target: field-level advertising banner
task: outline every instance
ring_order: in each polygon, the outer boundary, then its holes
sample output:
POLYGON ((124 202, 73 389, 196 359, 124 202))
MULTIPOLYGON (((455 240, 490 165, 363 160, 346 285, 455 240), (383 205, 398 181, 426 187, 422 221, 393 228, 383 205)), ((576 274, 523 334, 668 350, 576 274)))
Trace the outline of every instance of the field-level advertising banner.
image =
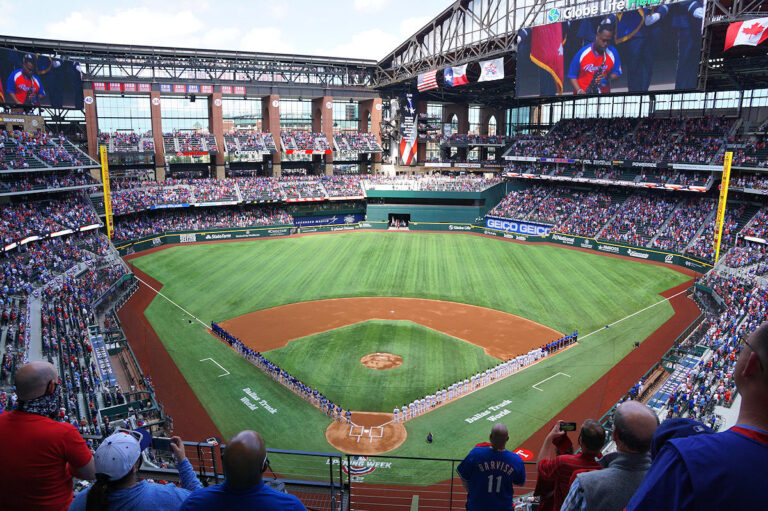
POLYGON ((723 170, 719 200, 716 219, 714 243, 715 262, 719 260, 719 254, 720 250, 723 226, 725 215, 728 189, 733 152, 725 152, 723 170))
POLYGON ((399 153, 401 165, 415 165, 417 161, 417 130, 416 117, 415 98, 413 94, 408 93, 399 98, 398 112, 400 119, 400 134, 399 153))
POLYGON ((519 34, 516 89, 516 97, 540 97, 579 94, 599 94, 693 89, 697 88, 704 9, 704 1, 626 0, 621 1, 607 0, 593 6, 552 8, 545 14, 548 24, 524 29, 519 34), (596 14, 590 17, 582 17, 585 13, 596 14))
POLYGON ((83 109, 84 105, 83 87, 79 63, 27 52, 20 52, 12 49, 0 48, 0 104, 13 106, 70 108, 75 109, 83 109))
POLYGON ((101 144, 100 149, 100 156, 102 169, 102 178, 105 213, 107 233, 108 237, 112 240, 113 232, 113 214, 111 202, 111 194, 108 164, 107 146, 101 144))

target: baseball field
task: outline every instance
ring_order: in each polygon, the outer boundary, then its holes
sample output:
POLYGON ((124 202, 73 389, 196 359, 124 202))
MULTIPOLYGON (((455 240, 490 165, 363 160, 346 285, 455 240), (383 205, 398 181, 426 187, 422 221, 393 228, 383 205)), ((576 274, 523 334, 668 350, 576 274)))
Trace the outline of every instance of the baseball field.
POLYGON ((214 320, 255 349, 347 409, 392 416, 391 409, 565 334, 579 331, 579 344, 491 385, 382 433, 401 436, 393 450, 383 439, 349 437, 348 451, 377 448, 394 455, 460 459, 475 442, 485 439, 492 424, 502 419, 510 428, 510 447, 520 445, 595 383, 673 315, 673 307, 660 295, 692 278, 674 268, 547 245, 529 245, 455 233, 352 232, 252 241, 175 246, 132 258, 137 274, 153 286, 143 325, 130 327, 129 337, 145 372, 158 381, 178 370, 184 379, 157 389, 168 410, 181 410, 196 403, 169 403, 188 384, 205 413, 173 417, 176 429, 188 436, 230 436, 243 429, 259 430, 272 448, 336 452, 328 437, 330 419, 285 387, 278 384, 205 330, 214 320), (363 364, 365 356, 386 353, 401 362, 388 370, 363 364), (151 343, 154 335, 161 340, 164 351, 151 343), (429 431, 435 436, 434 444, 423 441, 429 431), (177 367, 168 369, 166 350, 177 367))

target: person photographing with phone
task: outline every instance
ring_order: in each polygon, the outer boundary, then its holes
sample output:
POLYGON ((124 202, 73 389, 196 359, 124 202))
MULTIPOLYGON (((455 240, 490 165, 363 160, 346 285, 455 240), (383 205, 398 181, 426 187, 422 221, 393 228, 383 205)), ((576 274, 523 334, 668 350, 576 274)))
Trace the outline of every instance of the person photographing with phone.
POLYGON ((182 441, 180 437, 150 439, 149 433, 143 430, 127 430, 121 429, 104 440, 94 454, 96 478, 96 482, 86 490, 77 495, 70 507, 69 511, 122 511, 151 509, 161 511, 177 511, 192 491, 203 487, 189 461, 186 457, 182 441), (150 444, 157 449, 167 449, 172 452, 177 465, 182 486, 154 484, 138 478, 138 472, 142 463, 142 453, 150 444))
POLYGON ((582 425, 577 442, 581 450, 578 454, 572 454, 556 455, 556 445, 561 445, 567 437, 567 432, 576 431, 577 423, 558 420, 546 437, 539 453, 537 466, 539 479, 550 482, 553 486, 551 494, 543 495, 539 511, 546 511, 559 510, 569 490, 572 474, 578 470, 599 470, 601 466, 597 460, 601 455, 601 450, 605 442, 605 431, 599 422, 588 418, 582 425))

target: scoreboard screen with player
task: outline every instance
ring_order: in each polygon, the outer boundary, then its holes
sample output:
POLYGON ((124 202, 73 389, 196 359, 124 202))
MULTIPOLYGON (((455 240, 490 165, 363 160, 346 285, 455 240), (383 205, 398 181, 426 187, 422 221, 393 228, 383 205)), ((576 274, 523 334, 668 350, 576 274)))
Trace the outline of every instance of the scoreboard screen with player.
POLYGON ((552 8, 545 15, 551 23, 522 30, 519 34, 516 89, 516 97, 543 97, 561 95, 588 95, 618 93, 641 93, 651 91, 689 90, 697 88, 702 35, 703 0, 668 2, 657 0, 644 3, 644 7, 579 19, 567 19, 580 15, 571 7, 562 9, 552 8))
POLYGON ((47 107, 82 109, 84 101, 81 74, 78 63, 48 56, 22 52, 0 47, 0 104, 24 108, 47 107))

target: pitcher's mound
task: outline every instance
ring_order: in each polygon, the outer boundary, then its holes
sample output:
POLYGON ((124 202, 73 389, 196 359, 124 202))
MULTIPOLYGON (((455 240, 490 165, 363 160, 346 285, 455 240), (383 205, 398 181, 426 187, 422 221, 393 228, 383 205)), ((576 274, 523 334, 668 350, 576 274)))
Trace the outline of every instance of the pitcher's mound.
POLYGON ((379 370, 383 370, 395 368, 401 365, 403 361, 402 357, 389 353, 372 353, 362 357, 361 362, 363 365, 369 368, 379 370))
POLYGON ((336 422, 331 423, 326 431, 326 439, 334 447, 345 453, 367 455, 379 454, 391 451, 403 444, 407 436, 407 432, 403 424, 391 422, 387 423, 392 420, 392 414, 365 412, 352 412, 352 425, 336 422))

